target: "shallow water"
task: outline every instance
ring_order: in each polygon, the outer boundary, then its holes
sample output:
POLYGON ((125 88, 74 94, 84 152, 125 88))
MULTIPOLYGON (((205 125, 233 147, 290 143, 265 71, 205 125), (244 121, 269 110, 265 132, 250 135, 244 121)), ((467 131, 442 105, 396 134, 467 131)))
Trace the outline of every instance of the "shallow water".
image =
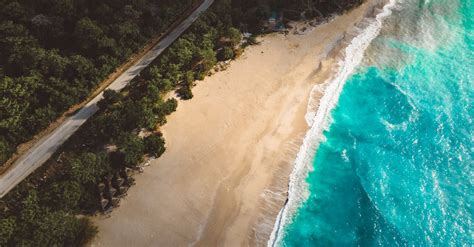
POLYGON ((473 202, 474 198, 474 106, 474 0, 441 0, 435 1, 405 0, 384 22, 380 33, 366 50, 364 59, 344 85, 336 106, 330 113, 331 122, 317 150, 309 174, 305 177, 307 194, 279 232, 279 245, 290 246, 474 246, 473 202))

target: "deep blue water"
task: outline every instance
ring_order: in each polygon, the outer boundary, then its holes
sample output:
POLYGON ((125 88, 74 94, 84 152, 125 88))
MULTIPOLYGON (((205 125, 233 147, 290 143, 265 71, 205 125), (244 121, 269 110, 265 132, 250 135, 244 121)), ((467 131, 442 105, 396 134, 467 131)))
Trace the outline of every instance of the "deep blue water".
POLYGON ((306 178, 310 194, 292 217, 291 222, 283 228, 281 245, 286 246, 474 246, 473 204, 474 188, 474 0, 406 0, 399 4, 400 8, 385 20, 381 32, 365 53, 365 58, 344 86, 337 105, 331 112, 332 123, 324 133, 325 139, 317 149, 313 163, 313 169, 306 178))

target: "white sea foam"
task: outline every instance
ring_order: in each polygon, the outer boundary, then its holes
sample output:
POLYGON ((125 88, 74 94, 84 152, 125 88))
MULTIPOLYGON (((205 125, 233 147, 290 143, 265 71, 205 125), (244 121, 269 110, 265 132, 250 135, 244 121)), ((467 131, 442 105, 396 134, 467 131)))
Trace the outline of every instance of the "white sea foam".
MULTIPOLYGON (((283 228, 290 223, 294 214, 300 205, 308 196, 307 184, 305 179, 312 166, 311 166, 314 155, 317 148, 324 137, 321 133, 330 125, 330 112, 336 105, 343 87, 348 78, 353 72, 357 65, 362 61, 365 51, 373 39, 378 36, 384 19, 391 14, 391 10, 397 6, 397 0, 392 0, 383 7, 383 12, 376 15, 369 25, 363 29, 359 33, 344 50, 344 57, 339 62, 339 69, 333 80, 326 83, 324 94, 319 102, 319 106, 317 112, 308 111, 306 118, 311 127, 305 137, 295 160, 293 170, 290 176, 289 187, 289 196, 287 202, 283 208, 279 213, 274 225, 272 233, 268 241, 267 246, 275 246, 280 244, 284 236, 283 228)), ((315 86, 314 90, 320 90, 319 86, 315 86)), ((309 104, 314 104, 314 100, 310 100, 309 104)), ((314 109, 312 106, 308 109, 314 109)))

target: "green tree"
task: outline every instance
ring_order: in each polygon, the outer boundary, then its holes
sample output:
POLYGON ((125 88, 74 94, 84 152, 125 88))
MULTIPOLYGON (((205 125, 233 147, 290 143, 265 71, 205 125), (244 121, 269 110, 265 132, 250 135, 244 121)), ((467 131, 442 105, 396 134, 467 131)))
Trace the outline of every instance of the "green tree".
POLYGON ((158 87, 163 93, 168 92, 173 89, 173 82, 169 79, 162 79, 158 81, 154 81, 151 83, 155 83, 158 87))
POLYGON ((177 105, 178 103, 176 99, 174 98, 169 98, 162 106, 162 110, 165 115, 168 115, 175 111, 176 111, 177 105))
POLYGON ((190 86, 186 85, 182 85, 177 91, 178 95, 184 100, 187 100, 192 98, 193 96, 192 90, 191 90, 190 86))
POLYGON ((83 56, 79 55, 74 55, 69 57, 69 62, 65 69, 65 78, 69 80, 79 82, 82 84, 87 82, 86 86, 89 87, 92 85, 95 85, 96 81, 94 81, 97 77, 97 72, 92 62, 83 56))
POLYGON ((226 46, 226 48, 225 46, 219 55, 220 60, 224 61, 226 60, 233 59, 234 57, 234 52, 232 48, 226 46))
POLYGON ((193 71, 187 71, 185 74, 184 83, 187 85, 192 86, 195 80, 193 71))
POLYGON ((118 110, 114 110, 108 114, 100 114, 96 117, 92 119, 91 124, 89 130, 91 138, 95 139, 98 142, 103 142, 108 140, 112 137, 117 136, 121 132, 123 127, 122 121, 124 121, 121 114, 118 110))
POLYGON ((203 68, 202 66, 203 71, 209 71, 217 62, 216 56, 216 52, 212 49, 203 49, 205 50, 201 50, 198 55, 202 63, 203 68))
POLYGON ((75 37, 81 50, 87 51, 93 48, 100 48, 100 42, 105 38, 103 30, 100 28, 96 22, 88 17, 84 17, 77 22, 74 32, 75 37))
POLYGON ((104 153, 94 154, 96 153, 85 152, 78 156, 67 161, 68 169, 70 174, 72 178, 81 183, 93 183, 109 170, 109 165, 107 159, 107 155, 104 153))
POLYGON ((24 22, 27 20, 27 10, 17 1, 5 1, 8 3, 2 2, 2 8, 0 8, 0 15, 7 19, 9 19, 19 23, 24 22))
POLYGON ((183 75, 181 70, 180 67, 181 67, 180 64, 173 63, 168 65, 167 68, 165 75, 165 77, 170 79, 175 85, 181 80, 183 75))
POLYGON ((165 142, 163 138, 162 137, 161 133, 157 134, 154 134, 149 136, 145 138, 145 141, 146 153, 150 154, 156 157, 160 157, 164 152, 166 148, 165 147, 165 142))
POLYGON ((2 164, 6 161, 8 160, 11 155, 12 151, 13 151, 12 148, 4 138, 0 136, 0 164, 2 164))
POLYGON ((105 109, 110 105, 112 105, 118 102, 122 99, 122 95, 118 92, 114 90, 108 89, 103 92, 103 97, 97 104, 100 109, 105 109))
POLYGON ((83 231, 81 221, 74 216, 61 211, 52 211, 45 209, 43 209, 39 217, 34 224, 34 228, 31 229, 31 237, 27 240, 21 239, 30 245, 31 242, 35 246, 51 246, 72 245, 76 243, 77 236, 83 231))
POLYGON ((145 76, 144 75, 145 80, 150 80, 150 84, 154 85, 162 92, 166 92, 170 91, 173 87, 173 82, 168 78, 164 78, 162 74, 161 73, 161 69, 155 65, 154 65, 144 72, 145 76))
POLYGON ((32 113, 25 117, 26 118, 24 122, 25 123, 26 123, 25 129, 28 130, 29 134, 33 134, 34 133, 38 130, 46 127, 51 121, 57 117, 58 117, 58 112, 49 105, 45 106, 47 107, 39 108, 35 109, 32 113))
POLYGON ((150 99, 144 98, 138 101, 128 100, 122 104, 120 109, 118 109, 120 116, 120 120, 119 120, 123 130, 129 131, 138 128, 154 128, 157 122, 154 116, 153 111, 153 105, 150 99))
POLYGON ((9 240, 13 234, 16 226, 16 221, 14 217, 10 217, 6 218, 0 219, 0 246, 6 246, 9 240))
POLYGON ((77 229, 77 234, 75 234, 75 239, 72 245, 80 246, 84 246, 89 242, 97 235, 98 231, 97 227, 93 225, 93 224, 89 218, 84 217, 84 218, 79 219, 79 223, 77 229))
POLYGON ((5 65, 12 54, 18 53, 22 50, 28 47, 36 47, 37 43, 35 39, 29 34, 27 29, 21 24, 15 24, 13 21, 9 20, 0 22, 0 37, 5 37, 0 39, 0 63, 3 67, 5 65))
POLYGON ((196 48, 195 47, 189 40, 185 39, 178 39, 174 45, 173 43, 173 45, 169 51, 169 56, 173 58, 176 62, 182 66, 188 66, 190 63, 196 48))
POLYGON ((22 204, 22 210, 20 216, 21 221, 28 223, 32 223, 36 221, 38 219, 40 212, 40 207, 39 202, 38 193, 36 190, 32 189, 28 191, 27 196, 23 199, 22 204))
POLYGON ((52 7, 51 11, 55 14, 59 16, 63 16, 66 17, 70 16, 71 13, 74 13, 75 9, 74 8, 74 0, 54 0, 56 1, 51 1, 52 5, 52 7))
POLYGON ((29 76, 27 77, 22 77, 16 78, 4 77, 0 79, 0 129, 8 129, 17 125, 19 125, 23 114, 27 111, 31 101, 31 97, 34 90, 39 84, 40 78, 36 76, 29 76))
POLYGON ((69 60, 66 58, 59 55, 59 51, 56 49, 52 49, 54 50, 45 51, 43 55, 40 59, 38 66, 39 71, 46 77, 54 76, 55 77, 61 78, 63 75, 65 69, 68 64, 69 60))
POLYGON ((225 35, 229 38, 231 42, 231 46, 234 47, 239 44, 242 38, 242 36, 239 30, 233 27, 228 27, 230 28, 227 28, 225 35))
POLYGON ((116 145, 118 146, 118 149, 123 158, 123 160, 127 166, 135 166, 144 159, 143 158, 145 148, 143 140, 138 136, 131 133, 124 133, 118 137, 116 141, 116 145))
POLYGON ((53 207, 60 210, 69 211, 74 211, 77 209, 77 205, 81 197, 82 192, 81 189, 81 185, 76 181, 63 181, 61 182, 53 183, 48 187, 47 192, 46 200, 45 201, 53 207))
POLYGON ((140 39, 141 38, 140 33, 140 29, 137 24, 131 21, 125 21, 125 22, 118 24, 114 25, 113 29, 114 29, 115 38, 118 42, 119 46, 123 49, 129 49, 129 53, 134 52, 132 51, 138 48, 139 48, 139 44, 141 44, 140 39))

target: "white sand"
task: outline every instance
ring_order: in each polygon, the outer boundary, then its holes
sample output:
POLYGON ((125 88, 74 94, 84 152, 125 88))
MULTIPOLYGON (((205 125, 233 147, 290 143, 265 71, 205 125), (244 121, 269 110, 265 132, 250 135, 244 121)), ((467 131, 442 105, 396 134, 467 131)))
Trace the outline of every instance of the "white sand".
POLYGON ((323 58, 339 38, 365 15, 371 4, 367 3, 357 9, 335 19, 327 24, 321 25, 304 35, 289 35, 273 34, 265 36, 261 44, 248 48, 243 56, 232 62, 228 69, 208 77, 194 88, 194 99, 180 102, 177 111, 170 116, 163 130, 167 143, 167 151, 140 175, 136 176, 137 184, 129 190, 129 194, 109 219, 95 219, 99 227, 99 236, 92 245, 99 246, 186 246, 190 244, 201 246, 228 246, 265 245, 273 226, 273 222, 286 197, 287 182, 297 150, 307 129, 304 117, 311 88, 316 84, 323 82, 332 75, 334 57, 323 58), (323 65, 318 69, 320 60, 323 65))

